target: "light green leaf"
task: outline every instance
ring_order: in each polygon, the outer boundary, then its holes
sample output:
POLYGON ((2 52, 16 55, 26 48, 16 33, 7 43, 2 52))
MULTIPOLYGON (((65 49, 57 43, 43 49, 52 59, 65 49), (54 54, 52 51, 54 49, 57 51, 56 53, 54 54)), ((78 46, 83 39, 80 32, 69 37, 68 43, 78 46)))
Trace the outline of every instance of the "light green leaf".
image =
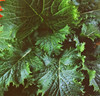
POLYGON ((61 44, 66 38, 66 37, 70 32, 69 31, 69 27, 67 26, 65 27, 57 32, 56 32, 53 34, 52 35, 48 34, 47 36, 39 37, 37 39, 36 45, 39 45, 41 49, 42 49, 46 52, 48 52, 48 54, 51 54, 52 52, 59 53, 59 49, 60 51, 62 46, 61 44))
POLYGON ((0 26, 0 50, 3 50, 9 47, 9 45, 7 41, 8 40, 12 39, 11 38, 9 33, 11 32, 9 32, 7 33, 3 31, 4 26, 0 26))

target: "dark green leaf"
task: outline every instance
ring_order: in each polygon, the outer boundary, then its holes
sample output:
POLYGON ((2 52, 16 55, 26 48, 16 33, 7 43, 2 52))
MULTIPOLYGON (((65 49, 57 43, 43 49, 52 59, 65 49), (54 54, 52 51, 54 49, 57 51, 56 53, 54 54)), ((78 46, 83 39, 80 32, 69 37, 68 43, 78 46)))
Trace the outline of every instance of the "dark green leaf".
POLYGON ((78 14, 77 8, 69 1, 71 0, 58 0, 60 1, 53 0, 49 1, 51 0, 21 0, 22 1, 16 0, 10 0, 5 2, 4 3, 3 1, 2 6, 7 6, 3 9, 5 10, 1 13, 5 16, 0 20, 0 22, 3 26, 4 24, 4 31, 13 32, 12 34, 16 34, 17 38, 23 39, 36 30, 42 25, 39 24, 44 23, 53 31, 51 32, 53 32, 57 31, 63 28, 67 25, 72 25, 77 23, 74 21, 78 20, 79 15, 78 14))
MULTIPOLYGON (((80 64, 76 61, 79 59, 77 52, 73 49, 69 49, 71 50, 66 50, 62 57, 58 60, 57 60, 54 58, 49 57, 46 55, 45 54, 42 58, 40 55, 36 55, 41 59, 39 61, 39 58, 37 62, 32 64, 32 66, 33 66, 37 67, 35 69, 39 66, 36 65, 40 65, 37 63, 41 61, 41 62, 40 66, 41 65, 43 66, 41 70, 41 67, 40 70, 38 69, 40 71, 38 71, 36 76, 34 77, 37 78, 36 81, 38 80, 38 84, 43 87, 42 88, 42 90, 40 86, 40 90, 38 90, 38 93, 42 93, 42 95, 49 96, 80 96, 81 92, 82 94, 83 88, 81 84, 81 83, 84 78, 83 74, 79 71, 77 70, 78 66, 76 65, 80 64)), ((32 62, 34 62, 33 60, 32 58, 32 62)), ((35 72, 36 74, 36 71, 35 72)))
POLYGON ((19 84, 24 84, 24 80, 28 78, 30 73, 31 73, 30 71, 29 62, 27 58, 29 58, 26 56, 30 53, 31 49, 29 49, 25 52, 23 53, 22 51, 18 50, 17 50, 14 48, 12 48, 12 49, 2 51, 2 55, 4 51, 6 52, 4 53, 8 53, 3 55, 5 56, 1 57, 0 58, 0 86, 4 88, 3 89, 8 87, 10 83, 12 83, 17 86, 19 86, 19 84))
POLYGON ((88 68, 96 71, 96 73, 94 77, 90 82, 91 83, 89 84, 94 86, 94 91, 99 91, 100 93, 100 59, 98 58, 97 60, 93 61, 86 62, 88 63, 88 68))

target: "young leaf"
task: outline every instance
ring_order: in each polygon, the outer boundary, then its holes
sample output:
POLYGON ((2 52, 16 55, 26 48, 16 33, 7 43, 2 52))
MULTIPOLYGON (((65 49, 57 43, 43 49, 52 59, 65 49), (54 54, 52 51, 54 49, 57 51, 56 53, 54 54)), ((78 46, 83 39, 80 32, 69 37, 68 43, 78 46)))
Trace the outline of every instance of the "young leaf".
POLYGON ((69 33, 69 28, 70 27, 66 26, 64 28, 58 31, 53 33, 52 35, 48 34, 47 36, 39 37, 37 39, 36 45, 39 45, 39 47, 49 54, 51 54, 53 52, 57 54, 58 52, 59 54, 59 50, 61 50, 62 45, 61 44, 66 38, 66 37, 70 32, 69 33))

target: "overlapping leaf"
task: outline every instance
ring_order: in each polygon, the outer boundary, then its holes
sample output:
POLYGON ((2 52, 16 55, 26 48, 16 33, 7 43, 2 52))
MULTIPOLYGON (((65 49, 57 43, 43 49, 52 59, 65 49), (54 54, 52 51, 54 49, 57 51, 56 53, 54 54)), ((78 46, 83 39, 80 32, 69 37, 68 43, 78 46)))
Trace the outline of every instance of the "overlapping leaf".
MULTIPOLYGON (((28 86, 34 83, 34 80, 39 88, 38 93, 42 93, 43 96, 78 96, 82 95, 83 87, 81 83, 84 78, 84 77, 80 70, 78 70, 82 64, 80 63, 81 59, 83 59, 82 63, 83 61, 84 63, 84 57, 85 56, 81 57, 81 52, 83 52, 85 43, 80 43, 78 39, 79 38, 73 37, 73 38, 76 43, 76 49, 67 49, 62 56, 58 58, 54 57, 50 57, 51 53, 55 53, 57 56, 57 54, 61 49, 63 41, 67 38, 65 37, 68 36, 70 32, 69 27, 70 26, 75 27, 72 25, 77 25, 78 16, 79 16, 77 9, 72 3, 71 0, 20 0, 22 1, 16 0, 8 0, 4 2, 1 3, 3 7, 6 6, 1 14, 5 16, 4 17, 0 19, 0 23, 4 26, 3 33, 3 34, 0 33, 0 66, 0 85, 1 89, 0 90, 2 96, 3 92, 11 82, 17 86, 24 83, 24 79, 27 79, 28 84, 26 85, 28 86), (23 42, 28 37, 32 44, 33 44, 32 40, 36 41, 35 46, 43 50, 40 52, 32 52, 31 54, 31 48, 27 49, 24 53, 24 51, 19 51, 22 49, 17 49, 11 45, 6 42, 5 41, 9 35, 14 38, 20 39, 24 39, 23 42), (29 71, 32 70, 33 74, 29 71), (32 77, 30 77, 30 72, 31 74, 32 77)), ((100 37, 100 31, 98 26, 99 22, 98 24, 93 21, 91 21, 91 22, 87 24, 83 24, 82 29, 82 35, 86 36, 91 39, 93 40, 97 37, 100 37)), ((94 86, 95 90, 99 90, 100 86, 98 83, 99 81, 98 77, 100 72, 93 67, 92 68, 92 69, 96 70, 97 74, 96 75, 96 79, 93 78, 93 82, 92 80, 89 84, 94 86)), ((36 92, 31 94, 36 95, 37 91, 36 92)), ((26 45, 28 48, 27 44, 26 45)), ((98 65, 96 62, 95 63, 98 65)))
POLYGON ((100 59, 98 58, 97 60, 88 62, 88 65, 89 69, 95 70, 96 71, 96 75, 93 77, 96 77, 92 79, 90 83, 90 85, 93 85, 94 87, 94 91, 99 91, 100 93, 100 59))
POLYGON ((94 75, 92 79, 90 81, 90 85, 93 85, 94 89, 94 91, 98 91, 100 95, 100 82, 99 84, 100 80, 100 53, 97 51, 100 51, 100 48, 99 50, 100 45, 99 47, 98 46, 94 52, 93 53, 95 54, 91 54, 96 58, 95 60, 91 60, 90 62, 90 60, 86 61, 86 63, 87 67, 91 70, 94 70, 95 72, 95 74, 89 73, 92 75, 94 75))
POLYGON ((69 0, 58 0, 60 1, 52 0, 21 0, 22 1, 16 0, 9 0, 2 4, 2 6, 6 6, 2 14, 5 16, 0 20, 1 24, 3 24, 5 26, 4 31, 13 31, 13 33, 17 33, 17 37, 21 39, 25 38, 26 37, 33 32, 39 27, 41 23, 45 22, 46 24, 53 32, 59 30, 63 28, 68 24, 69 25, 76 24, 76 22, 75 22, 78 18, 78 14, 77 9, 73 4, 69 3, 71 1, 69 0))
MULTIPOLYGON (((42 90, 40 86, 40 90, 38 90, 38 93, 42 93, 43 96, 79 96, 82 92, 83 88, 81 84, 82 81, 84 77, 82 73, 81 72, 77 70, 79 62, 78 63, 79 58, 77 52, 73 49, 69 49, 71 50, 66 50, 62 57, 59 59, 58 60, 54 58, 49 57, 46 55, 45 55, 41 57, 38 53, 37 57, 40 59, 34 59, 37 61, 35 61, 36 63, 31 63, 33 67, 33 68, 37 69, 38 66, 36 66, 40 64, 37 63, 40 62, 41 61, 40 65, 44 66, 44 67, 38 69, 37 72, 35 70, 35 76, 36 80, 41 87, 42 85, 42 90)), ((31 61, 32 62, 34 62, 33 58, 31 61)), ((34 73, 34 70, 33 71, 34 73)))
POLYGON ((14 47, 10 46, 9 50, 6 50, 2 51, 2 54, 3 56, 0 57, 0 85, 2 89, 3 87, 3 90, 7 88, 8 87, 10 83, 12 83, 17 86, 19 86, 19 84, 24 84, 24 79, 27 79, 28 78, 30 73, 31 73, 30 70, 29 63, 27 58, 27 54, 32 50, 30 49, 29 49, 25 52, 24 53, 21 51, 15 49, 14 47), (3 53, 4 51, 4 54, 3 53))
POLYGON ((66 26, 65 27, 57 32, 56 32, 53 34, 52 35, 48 34, 44 37, 45 36, 41 37, 38 37, 37 40, 36 45, 39 45, 41 49, 45 50, 48 54, 52 54, 50 53, 55 52, 56 54, 60 51, 58 50, 61 50, 62 45, 61 44, 66 38, 66 37, 70 32, 69 33, 69 28, 70 27, 66 26))
POLYGON ((22 38, 24 38, 32 32, 37 29, 41 21, 41 17, 39 16, 41 9, 40 11, 40 7, 42 7, 41 3, 42 4, 41 0, 39 3, 37 0, 32 0, 31 4, 29 5, 28 3, 31 1, 21 0, 22 1, 16 0, 18 1, 14 0, 8 0, 10 1, 6 0, 8 1, 1 3, 3 7, 6 6, 4 9, 5 10, 1 13, 5 16, 2 18, 1 18, 0 22, 3 26, 4 24, 4 31, 8 32, 13 31, 14 35, 15 35, 16 32, 21 35, 17 35, 20 36, 20 40, 22 38), (38 12, 36 12, 35 8, 36 10, 37 8, 38 12), (33 4, 32 6, 30 5, 33 4))
POLYGON ((94 39, 99 38, 100 38, 100 29, 99 25, 100 21, 100 16, 99 18, 100 14, 99 15, 100 11, 100 7, 99 4, 100 6, 100 1, 98 0, 88 0, 90 1, 84 0, 83 1, 81 0, 82 1, 76 0, 72 0, 76 3, 78 3, 79 9, 80 13, 81 12, 80 16, 81 14, 82 20, 81 25, 82 23, 81 35, 86 37, 89 38, 94 41, 94 39))
POLYGON ((83 24, 82 28, 82 32, 81 35, 83 35, 93 40, 97 38, 97 37, 100 38, 100 32, 97 22, 93 20, 94 21, 92 21, 87 24, 83 24))

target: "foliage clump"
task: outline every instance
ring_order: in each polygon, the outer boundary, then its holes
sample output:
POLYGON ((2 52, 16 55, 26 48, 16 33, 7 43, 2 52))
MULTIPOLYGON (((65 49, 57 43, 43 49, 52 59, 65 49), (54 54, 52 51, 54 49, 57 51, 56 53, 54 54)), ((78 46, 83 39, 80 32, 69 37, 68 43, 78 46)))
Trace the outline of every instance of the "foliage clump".
POLYGON ((92 96, 96 96, 100 95, 100 83, 99 85, 100 77, 99 65, 100 51, 99 39, 100 37, 100 29, 99 25, 100 23, 100 19, 98 14, 100 1, 90 0, 88 1, 90 2, 79 0, 29 0, 8 0, 4 2, 0 2, 1 6, 4 7, 2 12, 3 16, 0 20, 1 25, 0 28, 0 92, 1 96, 7 96, 11 94, 11 88, 14 88, 16 90, 22 88, 21 92, 13 95, 15 96, 19 95, 20 96, 87 96, 91 95, 92 96), (86 89, 87 88, 91 89, 91 93, 86 89))

